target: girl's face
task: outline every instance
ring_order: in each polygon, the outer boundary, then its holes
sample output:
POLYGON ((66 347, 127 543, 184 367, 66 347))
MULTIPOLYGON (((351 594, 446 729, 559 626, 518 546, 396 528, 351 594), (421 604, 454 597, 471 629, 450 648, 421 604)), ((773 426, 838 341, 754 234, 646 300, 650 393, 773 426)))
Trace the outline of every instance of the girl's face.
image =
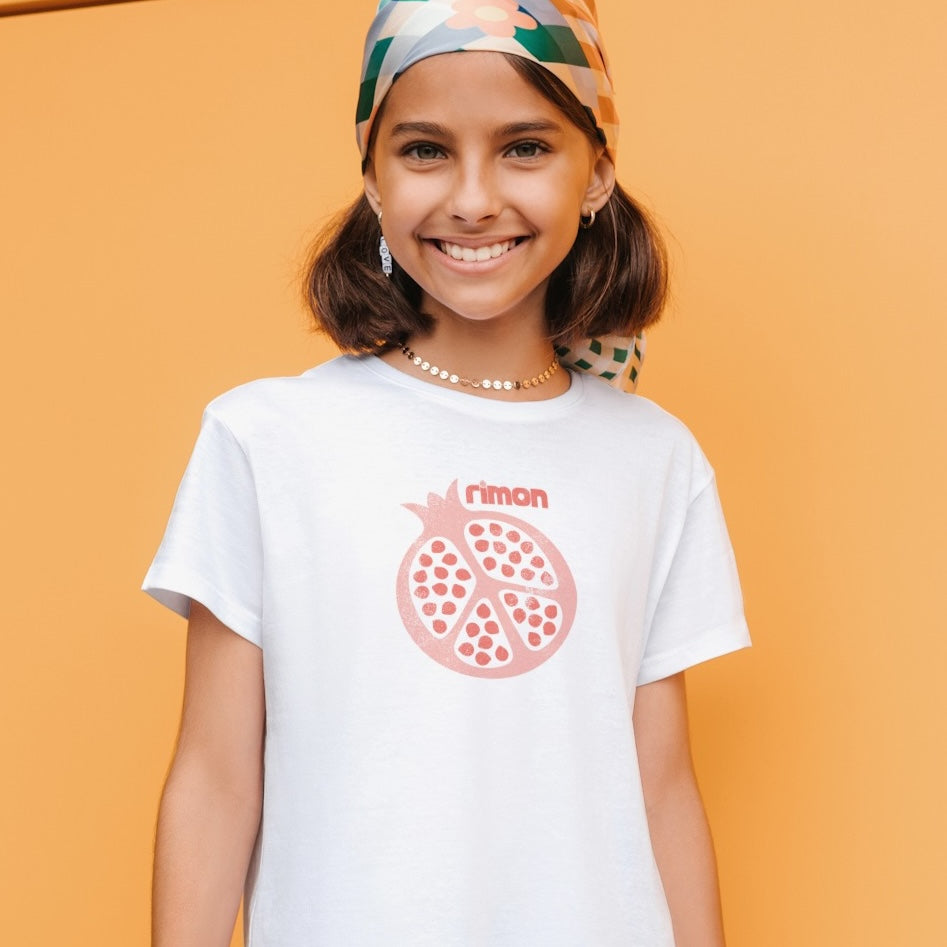
POLYGON ((463 52, 430 57, 409 68, 391 88, 376 126, 374 148, 364 181, 366 193, 375 211, 383 210, 383 230, 393 257, 422 289, 422 310, 436 318, 458 316, 466 320, 529 319, 545 332, 545 296, 550 275, 569 252, 576 237, 581 215, 606 204, 615 180, 611 161, 556 107, 519 75, 499 52, 463 52))

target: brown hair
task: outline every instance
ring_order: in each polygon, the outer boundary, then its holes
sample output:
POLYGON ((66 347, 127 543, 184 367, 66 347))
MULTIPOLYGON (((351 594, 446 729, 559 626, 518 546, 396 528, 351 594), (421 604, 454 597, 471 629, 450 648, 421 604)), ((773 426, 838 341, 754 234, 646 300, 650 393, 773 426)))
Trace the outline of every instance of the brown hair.
MULTIPOLYGON (((632 335, 659 320, 667 292, 667 263, 664 243, 648 214, 616 183, 612 196, 589 230, 580 229, 571 251, 551 276, 546 299, 547 324, 552 343, 568 345, 581 339, 613 333, 632 335)), ((411 335, 425 335, 432 327, 432 318, 420 311, 421 289, 395 262, 390 280, 382 273, 378 251, 380 231, 375 214, 363 194, 324 228, 311 248, 306 268, 304 296, 317 324, 343 351, 358 353, 376 351, 411 335)), ((596 146, 601 147, 601 136, 591 116, 566 87, 542 65, 518 56, 503 54, 520 75, 565 114, 596 146)))

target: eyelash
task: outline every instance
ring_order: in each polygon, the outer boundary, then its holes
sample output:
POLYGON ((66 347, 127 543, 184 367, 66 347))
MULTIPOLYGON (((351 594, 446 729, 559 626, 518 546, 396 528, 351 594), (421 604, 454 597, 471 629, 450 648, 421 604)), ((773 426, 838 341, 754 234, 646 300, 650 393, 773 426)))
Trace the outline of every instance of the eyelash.
MULTIPOLYGON (((437 145, 427 142, 418 142, 410 145, 403 149, 402 153, 405 157, 409 157, 422 162, 426 162, 436 160, 444 155, 443 150, 437 145), (419 153, 423 149, 437 153, 423 158, 419 153)), ((550 151, 549 147, 540 141, 526 140, 514 144, 504 152, 505 157, 518 149, 526 147, 535 149, 532 154, 524 155, 513 155, 513 157, 523 160, 529 160, 537 158, 542 154, 550 151)))
POLYGON ((410 144, 401 152, 404 156, 413 158, 420 161, 425 161, 434 160, 434 156, 422 157, 418 152, 422 150, 430 150, 437 153, 436 157, 440 157, 443 153, 439 147, 433 144, 425 142, 410 144))
POLYGON ((541 155, 550 151, 549 147, 540 141, 532 140, 525 140, 527 141, 518 142, 506 151, 507 154, 521 148, 526 147, 535 149, 534 153, 527 155, 516 155, 516 157, 527 160, 533 158, 537 158, 541 155))

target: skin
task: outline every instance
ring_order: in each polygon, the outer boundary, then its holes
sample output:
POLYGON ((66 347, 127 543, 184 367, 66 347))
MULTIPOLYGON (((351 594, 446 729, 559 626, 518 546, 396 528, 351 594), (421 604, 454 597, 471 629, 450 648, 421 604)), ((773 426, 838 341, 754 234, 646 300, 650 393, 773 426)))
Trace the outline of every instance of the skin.
MULTIPOLYGON (((376 127, 374 148, 364 179, 365 193, 376 212, 383 211, 383 231, 393 256, 422 288, 422 309, 437 319, 432 335, 408 342, 428 359, 470 377, 519 379, 535 375, 549 365, 553 353, 545 334, 545 299, 550 275, 569 252, 577 234, 581 215, 603 208, 614 186, 614 169, 609 158, 497 53, 467 52, 434 56, 411 67, 392 87, 376 127), (454 260, 440 249, 443 242, 471 249, 512 241, 518 244, 497 259, 473 263, 454 260)), ((518 400, 547 398, 568 389, 568 375, 563 371, 539 389, 511 392, 460 389, 477 396, 518 400)), ((401 370, 417 373, 398 351, 386 358, 401 370)))
MULTIPOLYGON (((552 355, 545 333, 544 303, 550 275, 569 251, 581 216, 605 206, 614 185, 614 170, 607 156, 495 53, 477 52, 433 57, 410 68, 391 89, 377 128, 373 154, 365 175, 365 192, 376 212, 384 209, 384 233, 393 255, 423 289, 423 309, 436 318, 432 335, 409 342, 426 358, 473 377, 524 378, 547 367, 552 355), (443 252, 443 242, 474 249, 516 239, 515 249, 484 262, 456 261, 443 252)), ((162 799, 156 842, 153 920, 153 947, 228 947, 261 815, 265 716, 261 649, 235 634, 200 604, 193 602, 188 631, 185 694, 180 737, 162 799)), ((672 917, 676 947, 720 947, 724 945, 713 848, 691 761, 683 674, 637 688, 632 719, 652 843, 672 917)), ((551 398, 569 388, 568 373, 559 371, 545 386, 515 393, 462 389, 477 397, 518 400, 551 398)), ((401 371, 417 372, 398 351, 383 356, 401 371)), ((430 384, 449 385, 426 375, 430 384)))
POLYGON ((153 900, 153 947, 225 947, 229 946, 261 813, 263 776, 262 757, 265 718, 261 650, 226 627, 202 605, 193 602, 188 627, 184 704, 178 744, 160 805, 155 854, 153 900))
POLYGON ((635 696, 633 723, 643 790, 653 849, 670 910, 676 947, 724 947, 725 942, 713 843, 693 767, 690 746, 684 672, 671 677, 638 687, 635 696))

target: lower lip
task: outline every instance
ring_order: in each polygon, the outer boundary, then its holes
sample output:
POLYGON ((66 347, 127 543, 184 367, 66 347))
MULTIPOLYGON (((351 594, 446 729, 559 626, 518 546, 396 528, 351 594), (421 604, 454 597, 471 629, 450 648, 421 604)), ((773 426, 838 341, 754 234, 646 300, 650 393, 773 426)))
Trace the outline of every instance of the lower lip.
POLYGON ((488 272, 500 267, 522 247, 526 240, 519 241, 514 247, 497 257, 492 257, 483 261, 471 261, 457 260, 440 249, 434 241, 425 241, 430 251, 435 254, 438 261, 459 273, 480 274, 488 272))

